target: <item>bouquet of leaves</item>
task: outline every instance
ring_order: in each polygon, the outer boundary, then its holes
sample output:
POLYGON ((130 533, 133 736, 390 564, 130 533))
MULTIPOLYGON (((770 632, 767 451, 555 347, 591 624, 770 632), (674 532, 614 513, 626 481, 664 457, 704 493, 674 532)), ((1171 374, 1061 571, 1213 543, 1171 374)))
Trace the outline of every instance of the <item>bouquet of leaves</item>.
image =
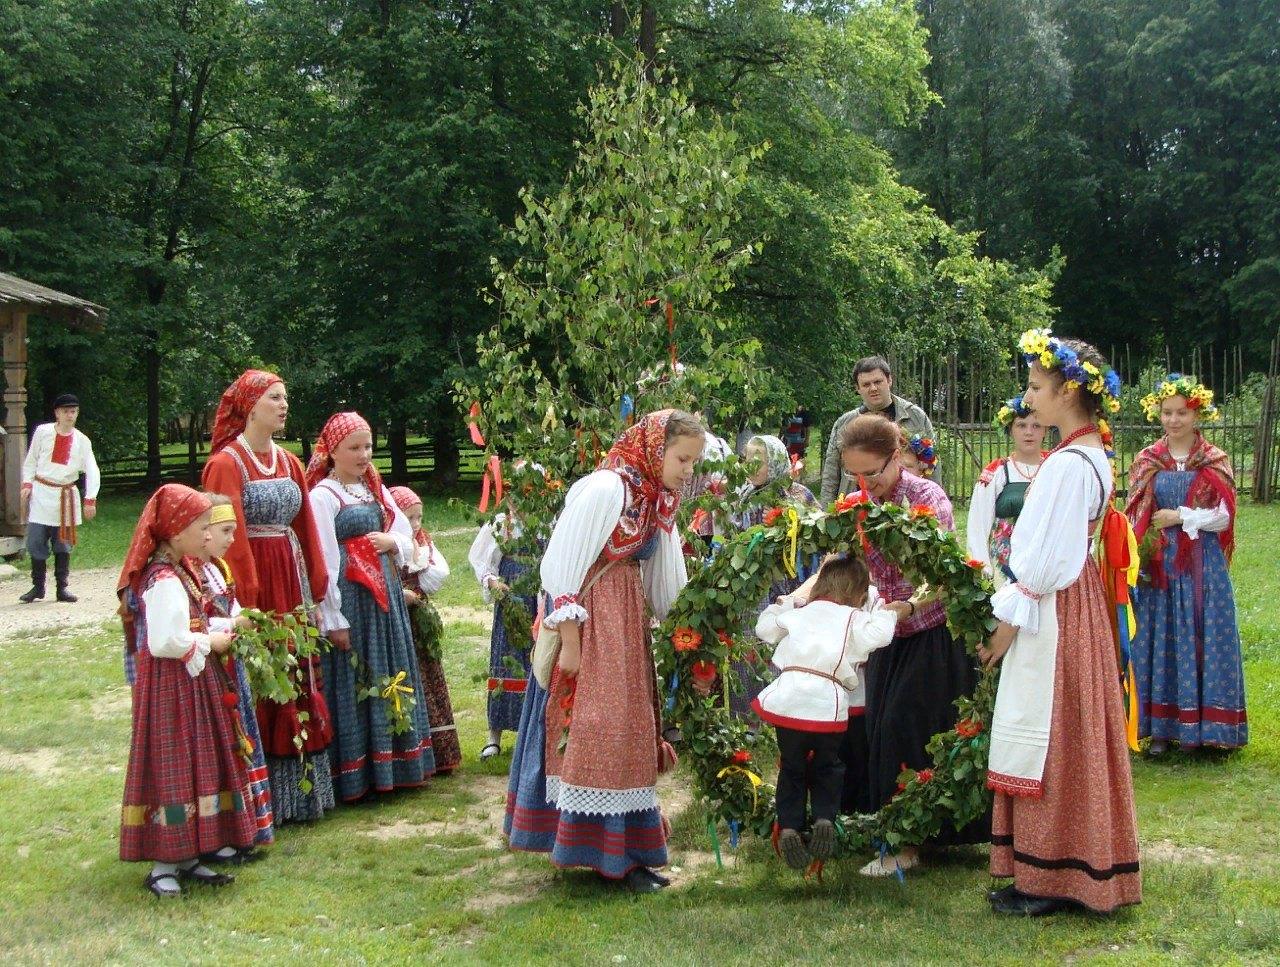
POLYGON ((254 609, 244 609, 239 613, 251 623, 248 628, 240 627, 232 645, 232 652, 244 665, 252 694, 257 699, 287 704, 297 699, 301 692, 297 671, 300 663, 318 655, 330 647, 302 607, 285 613, 265 612, 254 609))

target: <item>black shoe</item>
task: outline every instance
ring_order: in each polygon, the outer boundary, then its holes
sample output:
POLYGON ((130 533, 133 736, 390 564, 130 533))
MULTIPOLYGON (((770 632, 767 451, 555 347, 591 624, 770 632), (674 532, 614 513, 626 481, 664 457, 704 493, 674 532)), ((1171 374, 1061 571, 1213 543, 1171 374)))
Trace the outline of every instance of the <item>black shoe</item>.
POLYGON ((79 599, 68 590, 70 565, 70 555, 66 553, 55 553, 55 563, 56 599, 60 602, 74 603, 79 599))
POLYGON ((654 893, 664 888, 665 884, 653 875, 652 871, 644 867, 636 867, 627 873, 622 880, 624 887, 631 892, 639 894, 654 893))
POLYGON ((36 600, 40 600, 44 598, 46 590, 46 584, 47 564, 46 560, 33 559, 31 564, 32 580, 32 586, 29 591, 20 596, 19 600, 24 603, 31 603, 36 600))
POLYGON ((176 899, 183 895, 178 873, 151 873, 144 881, 144 886, 156 896, 162 899, 176 899), (172 879, 177 887, 176 891, 161 888, 160 884, 166 879, 172 879))
POLYGON ((219 856, 216 852, 212 853, 200 854, 199 863, 207 866, 224 864, 236 866, 253 863, 265 858, 266 853, 252 847, 243 849, 237 849, 233 855, 226 857, 219 856))
POLYGON ((988 900, 994 903, 996 900, 1007 897, 1016 892, 1013 882, 1007 885, 1000 888, 990 890, 987 895, 988 900))
POLYGON ((1076 904, 1069 900, 1053 898, 1038 897, 1012 890, 1010 894, 991 900, 993 912, 1015 916, 1039 917, 1074 908, 1076 904))
POLYGON ((650 868, 645 868, 649 876, 663 887, 669 886, 671 882, 669 878, 655 870, 650 868))
POLYGON ((184 879, 189 879, 206 886, 219 887, 235 883, 235 877, 230 874, 207 871, 200 871, 199 865, 188 869, 179 869, 178 874, 184 879))

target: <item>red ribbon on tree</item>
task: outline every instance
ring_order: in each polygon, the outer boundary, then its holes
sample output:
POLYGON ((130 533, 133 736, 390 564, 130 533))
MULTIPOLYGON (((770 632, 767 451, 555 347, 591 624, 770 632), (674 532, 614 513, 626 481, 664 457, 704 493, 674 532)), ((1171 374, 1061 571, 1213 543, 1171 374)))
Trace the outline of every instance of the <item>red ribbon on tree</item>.
POLYGON ((501 462, 498 454, 493 454, 488 458, 484 474, 480 501, 478 509, 482 513, 487 512, 492 491, 495 507, 502 502, 504 488, 501 469, 501 462))
MULTIPOLYGON (((674 374, 677 367, 678 361, 677 347, 675 337, 674 307, 672 301, 666 300, 664 310, 668 332, 670 365, 674 374)), ((653 307, 663 300, 654 297, 643 302, 646 307, 653 307)))
POLYGON ((477 422, 481 415, 481 410, 478 402, 473 402, 469 411, 468 428, 472 443, 478 447, 484 447, 486 443, 485 439, 478 426, 477 422))

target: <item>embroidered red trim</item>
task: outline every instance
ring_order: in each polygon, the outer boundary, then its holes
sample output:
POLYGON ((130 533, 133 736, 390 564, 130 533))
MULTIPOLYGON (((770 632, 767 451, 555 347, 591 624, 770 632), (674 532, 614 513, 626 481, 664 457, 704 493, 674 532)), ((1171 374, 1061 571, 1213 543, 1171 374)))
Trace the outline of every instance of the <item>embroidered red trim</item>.
POLYGON ((989 771, 986 785, 991 790, 1013 796, 1025 798, 1040 799, 1043 795, 1043 781, 997 773, 989 771))
POLYGON ((576 594, 565 594, 557 597, 553 599, 552 608, 553 611, 558 610, 566 605, 575 604, 579 601, 576 594))

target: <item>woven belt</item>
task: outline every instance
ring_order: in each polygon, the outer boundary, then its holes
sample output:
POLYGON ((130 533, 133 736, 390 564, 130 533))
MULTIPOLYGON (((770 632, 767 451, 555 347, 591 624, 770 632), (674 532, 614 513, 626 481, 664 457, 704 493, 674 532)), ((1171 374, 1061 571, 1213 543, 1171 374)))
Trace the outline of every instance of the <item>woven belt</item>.
POLYGON ((53 482, 37 475, 34 480, 42 485, 60 490, 60 522, 58 534, 58 540, 67 544, 74 545, 77 541, 75 514, 75 481, 65 484, 53 482))
POLYGON ((267 524, 248 524, 246 527, 246 534, 250 537, 261 537, 284 536, 293 529, 289 525, 267 524))
POLYGON ((815 669, 803 666, 786 666, 780 671, 784 672, 800 672, 809 674, 826 679, 838 685, 844 686, 837 677, 831 674, 815 669))

